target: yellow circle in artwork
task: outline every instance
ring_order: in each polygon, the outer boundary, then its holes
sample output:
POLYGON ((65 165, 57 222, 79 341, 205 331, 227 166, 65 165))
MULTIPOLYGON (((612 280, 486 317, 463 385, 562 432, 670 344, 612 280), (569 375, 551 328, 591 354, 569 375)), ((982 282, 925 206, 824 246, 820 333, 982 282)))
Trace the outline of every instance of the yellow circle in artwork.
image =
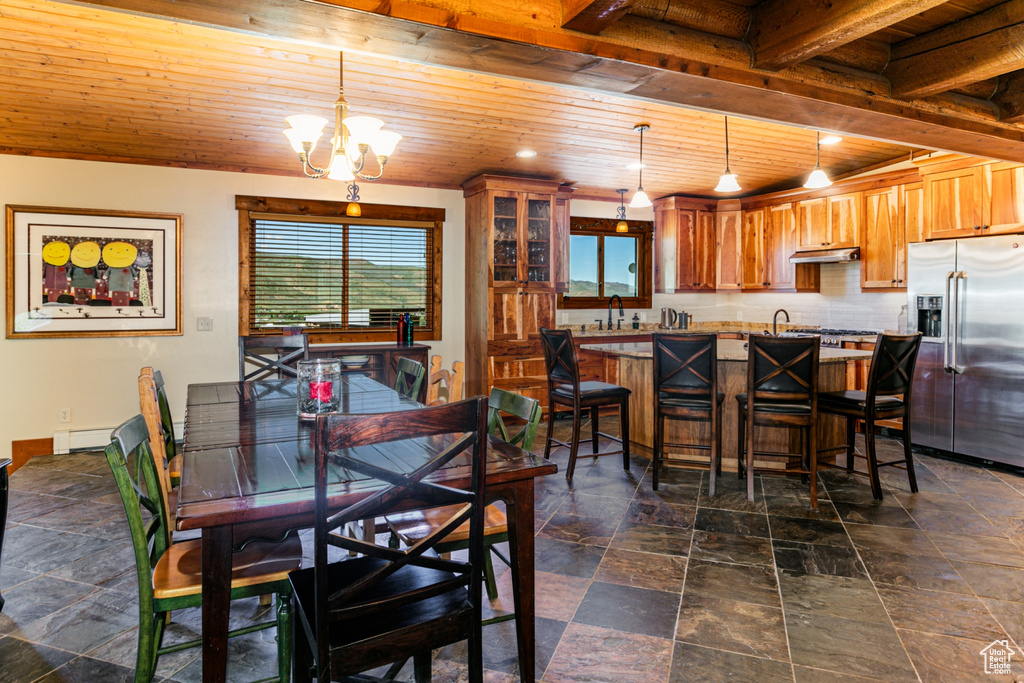
POLYGON ((73 265, 83 268, 90 268, 94 267, 98 264, 100 257, 100 247, 96 242, 90 241, 85 241, 77 244, 72 248, 70 257, 73 265))
POLYGON ((122 268, 132 265, 136 259, 137 255, 137 248, 129 243, 123 242, 110 242, 103 247, 102 254, 103 260, 109 267, 118 268, 122 268))
POLYGON ((67 263, 70 252, 70 248, 68 244, 62 241, 51 241, 42 247, 42 257, 44 262, 51 265, 61 266, 67 263))

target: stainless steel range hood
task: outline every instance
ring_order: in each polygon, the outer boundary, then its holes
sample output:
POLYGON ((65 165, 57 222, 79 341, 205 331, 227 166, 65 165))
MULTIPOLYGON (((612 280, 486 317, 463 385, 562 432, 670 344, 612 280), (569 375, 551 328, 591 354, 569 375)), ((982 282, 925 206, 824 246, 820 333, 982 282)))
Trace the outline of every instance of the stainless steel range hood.
POLYGON ((829 249, 814 251, 797 252, 789 258, 790 263, 796 264, 803 263, 843 263, 856 262, 860 260, 860 251, 858 247, 853 248, 837 249, 829 249))

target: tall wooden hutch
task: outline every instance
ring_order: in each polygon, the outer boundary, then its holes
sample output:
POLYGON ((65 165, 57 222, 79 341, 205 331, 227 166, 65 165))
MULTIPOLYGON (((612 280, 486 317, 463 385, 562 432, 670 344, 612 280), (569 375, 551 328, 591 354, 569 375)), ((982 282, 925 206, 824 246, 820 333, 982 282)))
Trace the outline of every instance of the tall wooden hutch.
POLYGON ((556 293, 567 290, 569 199, 572 189, 563 187, 560 182, 483 174, 463 184, 466 207, 466 302, 465 319, 467 395, 486 394, 495 386, 536 398, 546 404, 546 377, 538 329, 555 325, 556 293))

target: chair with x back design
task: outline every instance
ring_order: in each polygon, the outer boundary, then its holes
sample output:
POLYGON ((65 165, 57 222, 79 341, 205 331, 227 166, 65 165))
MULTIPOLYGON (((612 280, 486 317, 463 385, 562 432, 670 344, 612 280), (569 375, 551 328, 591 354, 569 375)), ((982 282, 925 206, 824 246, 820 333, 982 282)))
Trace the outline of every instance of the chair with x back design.
MULTIPOLYGON (((788 465, 783 469, 771 469, 773 473, 797 473, 810 476, 811 507, 817 507, 817 445, 816 441, 818 369, 820 342, 819 336, 781 338, 768 335, 750 335, 748 341, 748 367, 747 392, 736 395, 740 413, 739 426, 738 453, 741 477, 745 471, 748 501, 754 502, 754 488, 755 426, 797 429, 801 432, 801 462, 799 466, 788 465)), ((791 457, 795 454, 757 451, 762 455, 785 455, 791 457)))
POLYGON ((593 456, 598 457, 598 440, 600 435, 622 443, 623 468, 629 470, 629 405, 630 389, 601 381, 581 381, 572 334, 570 330, 540 329, 547 373, 549 408, 548 433, 546 438, 545 457, 549 457, 552 443, 570 448, 570 457, 565 477, 569 480, 573 478, 580 438, 580 433, 584 410, 589 408, 591 417, 593 456), (553 433, 556 405, 569 406, 573 421, 570 442, 566 443, 553 438, 553 433), (599 431, 599 408, 608 405, 617 405, 619 409, 620 436, 616 437, 599 431))
POLYGON ((819 394, 819 412, 846 417, 846 471, 852 472, 856 453, 854 445, 856 421, 864 420, 866 458, 873 496, 877 501, 883 498, 878 468, 886 465, 906 469, 911 491, 918 492, 911 447, 910 419, 912 382, 922 335, 918 332, 911 335, 878 335, 867 379, 866 391, 851 391, 827 392, 819 394), (878 463, 876 458, 875 429, 877 421, 902 418, 904 459, 878 463))
POLYGON ((658 490, 664 448, 668 446, 690 450, 707 450, 709 454, 709 495, 716 496, 716 480, 721 470, 721 433, 723 393, 717 390, 717 335, 713 334, 653 334, 654 405, 655 427, 653 447, 653 489, 658 490), (709 445, 666 442, 665 436, 667 419, 690 421, 708 421, 710 428, 709 445))
POLYGON ((308 337, 304 334, 292 335, 253 337, 239 336, 239 381, 262 380, 272 378, 280 379, 297 377, 296 363, 300 360, 308 360, 309 354, 308 337), (247 365, 255 366, 254 370, 247 370, 247 365))

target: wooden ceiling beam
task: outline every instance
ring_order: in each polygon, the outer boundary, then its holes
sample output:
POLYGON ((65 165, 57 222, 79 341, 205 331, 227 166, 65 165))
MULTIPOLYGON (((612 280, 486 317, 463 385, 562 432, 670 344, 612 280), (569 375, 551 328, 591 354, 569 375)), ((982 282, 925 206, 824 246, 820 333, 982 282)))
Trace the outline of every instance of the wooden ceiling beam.
POLYGON ((946 25, 924 34, 895 43, 891 48, 893 61, 900 60, 985 35, 1006 27, 1024 22, 1024 0, 1010 0, 980 13, 946 25))
POLYGON ((857 69, 879 75, 886 67, 890 59, 890 48, 888 44, 865 38, 858 39, 829 51, 819 54, 816 59, 830 63, 857 69))
POLYGON ((628 15, 597 37, 585 37, 557 28, 477 18, 403 0, 331 0, 330 4, 297 0, 80 0, 69 4, 95 6, 238 32, 440 66, 563 85, 627 97, 775 121, 784 124, 827 129, 879 140, 895 140, 912 146, 948 150, 978 156, 1024 162, 1024 129, 921 101, 900 103, 874 84, 854 87, 845 75, 800 67, 775 75, 722 59, 720 47, 731 41, 703 34, 705 40, 692 43, 693 54, 682 54, 676 34, 688 32, 628 15), (649 24, 627 40, 607 38, 629 20, 649 24))
POLYGON ((753 9, 750 28, 747 36, 754 53, 753 66, 771 71, 778 71, 902 21, 933 7, 943 4, 946 0, 833 0, 827 3, 816 0, 766 0, 753 9))
POLYGON ((899 98, 916 99, 963 87, 970 84, 1024 68, 1024 21, 968 39, 892 61, 884 72, 892 84, 892 95, 899 98))
POLYGON ((635 0, 561 0, 562 16, 562 27, 568 29, 594 35, 598 34, 627 13, 635 0))
POLYGON ((1024 123, 1024 69, 1000 78, 997 90, 991 101, 1000 107, 1000 121, 1024 123))
POLYGON ((745 38, 750 22, 750 10, 725 0, 637 0, 630 10, 630 14, 655 21, 661 21, 686 28, 738 40, 745 38))

